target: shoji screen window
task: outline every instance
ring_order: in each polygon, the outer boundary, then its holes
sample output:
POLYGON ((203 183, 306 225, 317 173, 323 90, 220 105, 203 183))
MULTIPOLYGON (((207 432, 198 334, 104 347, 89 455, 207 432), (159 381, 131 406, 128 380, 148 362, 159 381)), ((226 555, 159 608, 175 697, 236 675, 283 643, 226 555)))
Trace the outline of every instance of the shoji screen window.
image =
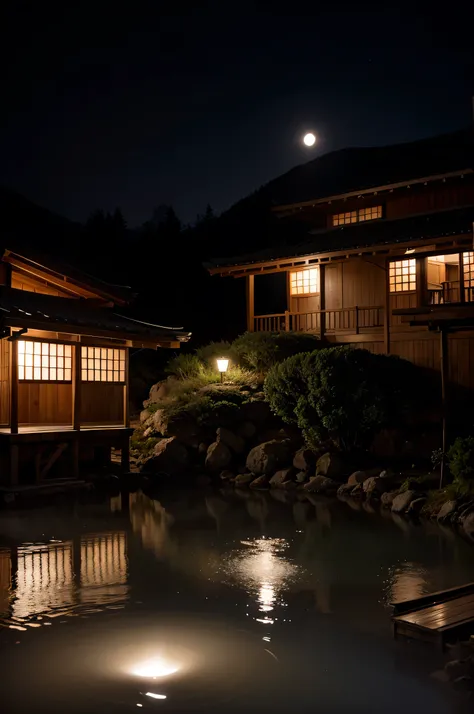
POLYGON ((29 340, 18 340, 18 380, 23 381, 51 381, 70 382, 72 377, 72 345, 52 343, 29 340))
POLYGON ((81 375, 82 381, 121 382, 125 382, 125 350, 121 349, 100 347, 82 346, 81 375))

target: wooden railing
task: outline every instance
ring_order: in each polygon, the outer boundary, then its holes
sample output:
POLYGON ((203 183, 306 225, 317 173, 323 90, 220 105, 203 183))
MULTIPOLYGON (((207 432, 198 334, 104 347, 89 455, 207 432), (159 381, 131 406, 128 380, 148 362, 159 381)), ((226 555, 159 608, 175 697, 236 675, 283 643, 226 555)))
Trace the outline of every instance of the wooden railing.
POLYGON ((466 303, 470 303, 474 302, 474 287, 468 286, 461 287, 460 281, 447 281, 442 283, 440 288, 428 289, 429 300, 429 304, 434 305, 465 302, 466 303))
POLYGON ((271 332, 288 331, 298 331, 317 332, 322 335, 326 333, 349 332, 359 333, 361 329, 382 327, 384 323, 384 310, 382 306, 368 307, 354 306, 356 307, 338 309, 334 310, 330 309, 308 312, 295 312, 287 311, 280 313, 254 316, 254 330, 258 332, 267 331, 271 332))

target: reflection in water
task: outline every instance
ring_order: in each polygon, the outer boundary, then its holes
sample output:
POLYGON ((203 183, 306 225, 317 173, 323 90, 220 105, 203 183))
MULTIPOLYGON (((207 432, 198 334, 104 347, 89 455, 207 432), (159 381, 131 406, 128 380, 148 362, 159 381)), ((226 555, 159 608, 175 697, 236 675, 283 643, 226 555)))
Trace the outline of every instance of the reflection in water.
POLYGON ((57 542, 22 545, 15 549, 0 551, 0 613, 5 619, 1 624, 18 628, 19 624, 38 627, 43 615, 49 618, 59 615, 70 615, 78 612, 82 606, 97 606, 126 601, 128 592, 127 543, 125 532, 117 531, 107 533, 91 534, 63 542, 57 542), (12 559, 16 560, 16 568, 12 564, 12 559))
POLYGON ((414 599, 420 597, 428 591, 426 573, 424 569, 418 564, 410 562, 406 562, 389 569, 387 594, 387 602, 396 602, 414 599))

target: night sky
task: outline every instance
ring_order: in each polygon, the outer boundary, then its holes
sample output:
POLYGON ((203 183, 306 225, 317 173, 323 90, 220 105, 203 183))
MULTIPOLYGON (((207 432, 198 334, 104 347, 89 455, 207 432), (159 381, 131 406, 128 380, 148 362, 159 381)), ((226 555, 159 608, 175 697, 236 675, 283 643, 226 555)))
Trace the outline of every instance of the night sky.
POLYGON ((338 3, 338 11, 322 10, 310 14, 288 15, 295 4, 259 3, 207 2, 197 11, 182 3, 166 3, 167 8, 178 7, 180 15, 164 14, 161 3, 75 3, 58 11, 38 2, 31 11, 18 0, 2 21, 2 114, 0 182, 57 212, 75 220, 85 220, 93 209, 121 207, 131 228, 148 219, 157 204, 172 203, 182 220, 192 222, 208 203, 219 212, 274 177, 321 153, 351 145, 375 145, 414 139, 460 128, 472 121, 471 97, 474 92, 472 21, 467 10, 447 15, 454 2, 437 11, 433 3, 427 4, 428 15, 415 9, 425 3, 338 3), (299 139, 306 130, 314 130, 320 140, 314 149, 303 148, 299 139))

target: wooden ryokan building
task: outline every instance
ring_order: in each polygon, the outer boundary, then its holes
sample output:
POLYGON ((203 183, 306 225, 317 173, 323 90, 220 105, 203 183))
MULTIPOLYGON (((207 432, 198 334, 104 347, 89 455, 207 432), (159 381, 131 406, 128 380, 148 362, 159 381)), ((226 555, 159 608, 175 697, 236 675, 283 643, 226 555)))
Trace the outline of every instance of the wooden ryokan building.
POLYGON ((244 257, 216 260, 207 266, 212 273, 246 280, 247 310, 247 330, 254 331, 302 330, 316 332, 331 344, 348 344, 378 353, 395 354, 429 368, 440 369, 442 362, 446 379, 463 387, 474 388, 474 258, 473 235, 474 207, 474 133, 469 129, 433 139, 385 148, 351 149, 324 156, 295 169, 266 187, 267 201, 274 204, 272 211, 287 225, 287 242, 244 257), (286 309, 260 314, 254 302, 258 281, 268 274, 283 274, 286 282, 286 309), (306 238, 296 243, 291 233, 300 234, 303 224, 306 238))
POLYGON ((179 347, 181 342, 189 339, 189 334, 181 330, 144 323, 122 316, 121 311, 133 298, 131 289, 109 285, 58 261, 38 254, 30 248, 19 248, 16 242, 5 242, 0 254, 0 483, 14 485, 34 474, 38 482, 51 473, 51 468, 61 459, 70 475, 77 473, 80 460, 91 460, 96 450, 109 451, 112 447, 121 448, 123 466, 128 467, 130 427, 129 406, 129 348, 179 347))

